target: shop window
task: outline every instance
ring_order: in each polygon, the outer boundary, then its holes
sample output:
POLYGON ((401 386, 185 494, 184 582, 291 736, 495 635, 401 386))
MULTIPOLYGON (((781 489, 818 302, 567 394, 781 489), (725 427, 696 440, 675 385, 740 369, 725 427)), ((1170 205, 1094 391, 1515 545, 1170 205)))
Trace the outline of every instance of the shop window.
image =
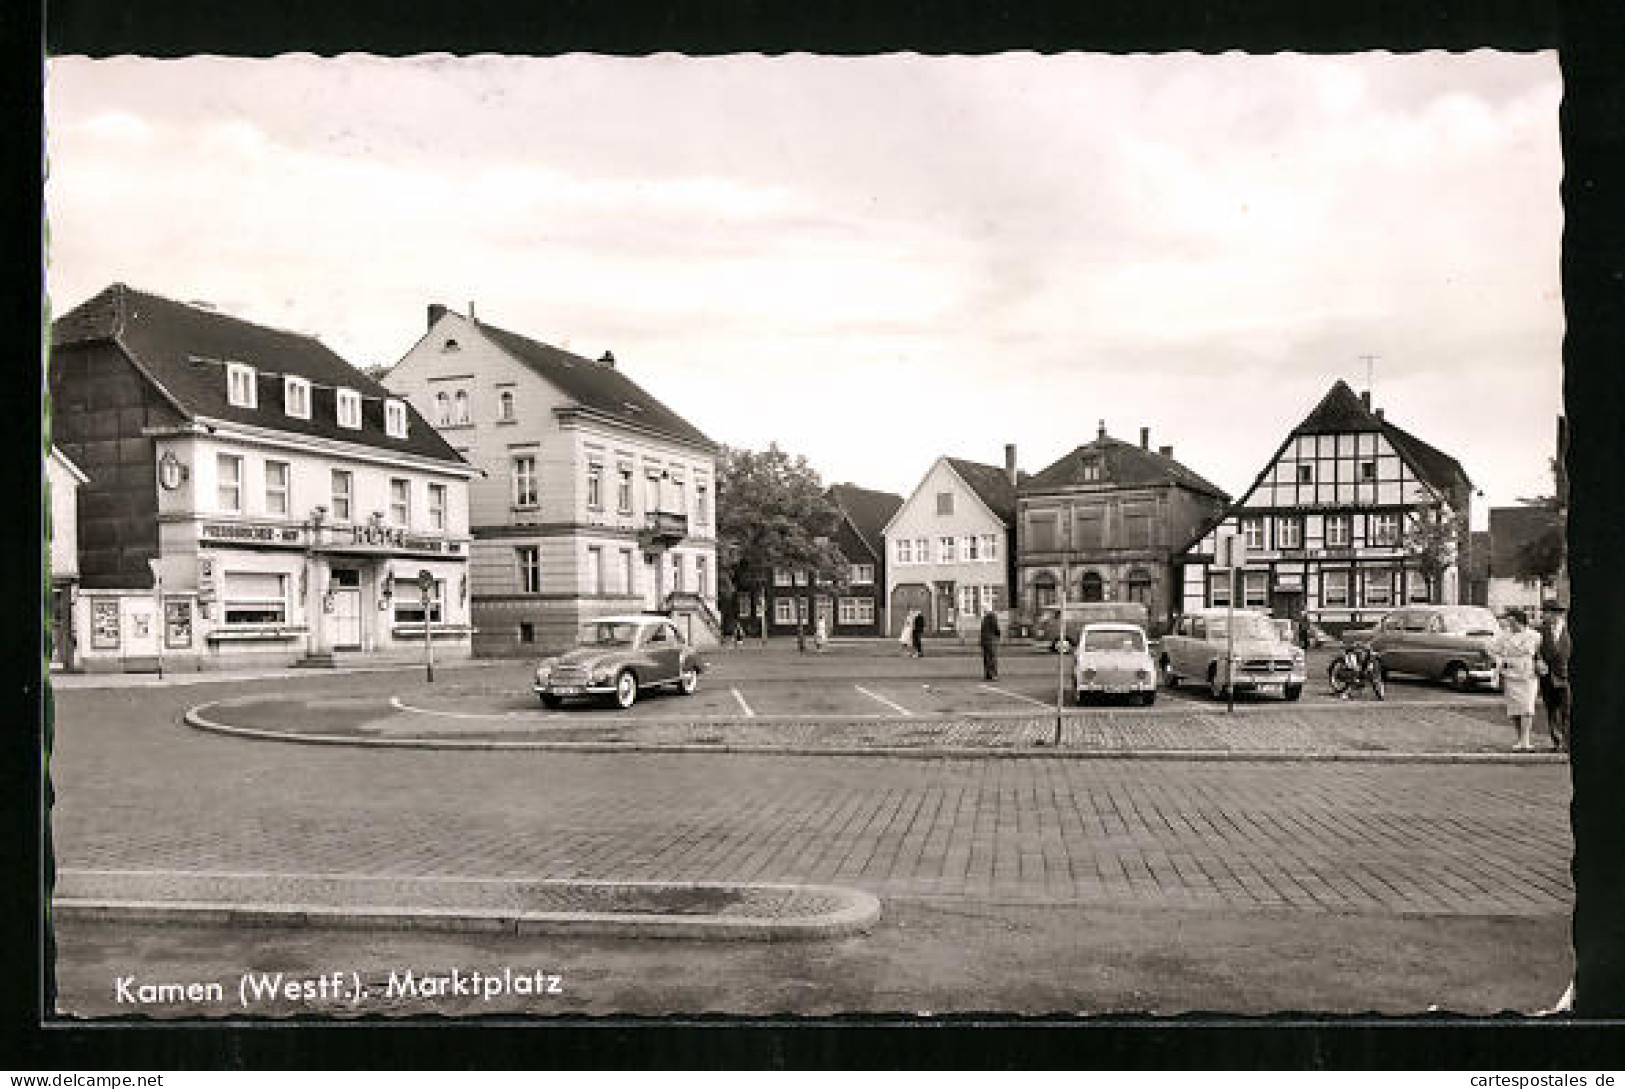
POLYGON ((1345 571, 1323 571, 1321 578, 1321 587, 1322 605, 1329 607, 1346 607, 1350 604, 1349 593, 1349 573, 1345 571))
POLYGON ((524 621, 519 623, 519 641, 523 644, 531 644, 535 642, 535 627, 533 623, 528 621, 524 621))
POLYGON ((1084 602, 1102 602, 1104 598, 1104 586, 1102 578, 1098 573, 1090 571, 1084 574, 1080 580, 1080 600, 1084 602))
POLYGON ((1363 604, 1372 607, 1388 607, 1394 604, 1393 595, 1393 572, 1386 568, 1373 568, 1364 572, 1363 579, 1364 587, 1363 604))
POLYGON ((224 576, 223 613, 225 625, 283 624, 287 622, 286 584, 288 576, 278 573, 228 572, 224 576))
MULTIPOLYGON (((422 590, 414 583, 400 583, 394 596, 394 623, 399 624, 422 624, 426 621, 422 590)), ((444 580, 435 580, 429 601, 429 623, 439 623, 443 621, 444 580)))
POLYGON ((1268 573, 1261 571, 1243 572, 1243 606, 1249 608, 1263 608, 1268 606, 1268 573))
POLYGON ((1210 573, 1209 578, 1209 600, 1211 605, 1215 607, 1223 607, 1231 604, 1231 585, 1232 579, 1230 570, 1210 573))

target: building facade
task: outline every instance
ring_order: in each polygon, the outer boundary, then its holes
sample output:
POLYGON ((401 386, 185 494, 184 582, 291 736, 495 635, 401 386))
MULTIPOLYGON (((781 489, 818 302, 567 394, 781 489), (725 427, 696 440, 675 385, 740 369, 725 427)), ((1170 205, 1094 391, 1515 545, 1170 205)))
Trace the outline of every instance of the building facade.
POLYGON ((1461 573, 1468 565, 1471 484, 1459 462, 1398 427, 1341 379, 1288 435, 1239 502, 1181 552, 1184 608, 1224 605, 1230 600, 1230 576, 1213 565, 1218 534, 1237 533, 1246 541, 1247 562, 1237 583, 1236 606, 1268 610, 1281 618, 1305 616, 1332 631, 1373 622, 1393 608, 1409 603, 1461 603, 1463 591, 1461 573))
POLYGON ((915 489, 885 524, 887 634, 898 635, 905 617, 917 609, 924 615, 927 633, 971 635, 985 612, 998 613, 1003 627, 1008 624, 1014 568, 1017 469, 1014 446, 1007 446, 1005 468, 948 457, 939 457, 915 489))
MULTIPOLYGON (((767 595, 767 630, 771 636, 813 632, 819 619, 824 621, 826 633, 834 637, 872 637, 886 634, 886 553, 883 528, 904 501, 900 496, 843 483, 831 486, 826 494, 842 516, 832 538, 850 564, 846 586, 811 585, 808 573, 784 568, 773 573, 773 584, 767 595)), ((743 592, 736 595, 735 613, 748 624, 752 615, 752 594, 743 592)))
POLYGON ((50 598, 51 668, 71 670, 75 668, 78 631, 73 624, 73 609, 79 582, 77 523, 77 494, 80 487, 88 482, 86 475, 53 445, 46 458, 46 478, 49 496, 49 522, 50 598))
POLYGON ((716 640, 715 444, 622 373, 609 353, 595 362, 435 305, 429 308, 428 331, 386 376, 386 383, 433 422, 453 448, 483 473, 470 487, 472 548, 471 573, 476 655, 525 655, 570 645, 583 619, 644 609, 670 611, 692 642, 705 645, 716 640))
POLYGON ((1069 602, 1138 602, 1145 605, 1155 628, 1164 628, 1182 604, 1182 588, 1172 564, 1174 553, 1226 508, 1230 496, 1174 459, 1171 445, 1151 450, 1148 428, 1141 430, 1139 447, 1108 436, 1102 421, 1096 437, 1023 482, 1018 490, 1018 541, 1017 570, 1020 612, 1029 619, 1058 602, 1063 588, 1069 602))
POLYGON ((1529 575, 1522 553, 1558 525, 1558 513, 1547 506, 1492 507, 1488 514, 1489 550, 1485 604, 1499 615, 1512 608, 1522 609, 1530 618, 1539 618, 1545 602, 1556 596, 1552 588, 1539 578, 1529 575))
POLYGON ((66 314, 54 326, 51 380, 56 438, 89 478, 78 493, 80 591, 75 609, 79 661, 88 669, 196 670, 267 664, 329 664, 342 659, 405 661, 424 657, 426 637, 439 657, 469 655, 467 482, 474 472, 413 410, 314 339, 116 285, 66 314))

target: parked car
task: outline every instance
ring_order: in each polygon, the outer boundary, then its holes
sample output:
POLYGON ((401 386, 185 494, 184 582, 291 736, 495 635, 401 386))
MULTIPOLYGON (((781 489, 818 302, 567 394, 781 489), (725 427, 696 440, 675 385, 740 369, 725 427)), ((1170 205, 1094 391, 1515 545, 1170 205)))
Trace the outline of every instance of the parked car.
POLYGON ((1134 697, 1143 705, 1149 706, 1155 702, 1157 682, 1156 666, 1150 655, 1144 630, 1137 625, 1122 623, 1092 623, 1084 626, 1079 635, 1074 666, 1074 686, 1077 702, 1081 704, 1091 697, 1102 695, 1122 695, 1134 697))
POLYGON ((576 647, 560 656, 545 659, 537 666, 533 688, 544 706, 557 709, 565 699, 610 697, 621 709, 632 707, 642 690, 672 687, 686 695, 695 692, 704 665, 697 651, 685 641, 671 620, 663 615, 607 616, 582 623, 576 647))
MULTIPOLYGON (((1271 618, 1261 611, 1234 609, 1235 690, 1283 696, 1288 700, 1299 700, 1306 680, 1305 654, 1301 648, 1281 638, 1271 618)), ((1231 611, 1214 607, 1183 615, 1162 641, 1158 663, 1164 683, 1174 688, 1186 679, 1206 683, 1215 699, 1224 697, 1229 687, 1229 660, 1226 656, 1231 611)))
POLYGON ((1400 608, 1389 613, 1375 628, 1344 633, 1345 642, 1367 643, 1380 654, 1385 671, 1441 680, 1464 692, 1476 685, 1495 686, 1498 682, 1497 658, 1490 647, 1500 632, 1493 612, 1481 606, 1420 605, 1400 608))
POLYGON ((1149 630, 1149 610, 1145 604, 1137 602, 1069 602, 1066 607, 1066 622, 1063 630, 1060 616, 1061 610, 1058 605, 1039 609, 1034 622, 1033 637, 1035 645, 1057 652, 1063 631, 1069 643, 1076 647, 1081 632, 1086 625, 1096 623, 1124 623, 1137 626, 1143 630, 1149 630))

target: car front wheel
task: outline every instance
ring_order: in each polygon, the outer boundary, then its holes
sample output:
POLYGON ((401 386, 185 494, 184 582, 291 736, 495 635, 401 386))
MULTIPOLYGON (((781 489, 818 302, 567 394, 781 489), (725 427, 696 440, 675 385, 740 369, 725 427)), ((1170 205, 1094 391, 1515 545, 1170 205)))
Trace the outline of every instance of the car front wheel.
POLYGON ((680 692, 685 695, 691 695, 696 691, 699 681, 699 671, 694 665, 686 665, 680 674, 679 683, 680 692))
POLYGON ((1463 664, 1458 662, 1450 665, 1445 674, 1445 681, 1453 689, 1459 692, 1466 692, 1471 686, 1471 679, 1467 667, 1463 664))
POLYGON ((543 706, 550 710, 558 710, 563 702, 559 696, 551 694, 540 694, 540 700, 543 706))
POLYGON ((629 670, 622 670, 616 680, 614 698, 616 705, 622 709, 627 709, 634 705, 638 696, 638 685, 635 675, 629 670))
POLYGON ((1140 704, 1147 707, 1154 705, 1156 698, 1155 690, 1142 693, 1140 697, 1140 704))

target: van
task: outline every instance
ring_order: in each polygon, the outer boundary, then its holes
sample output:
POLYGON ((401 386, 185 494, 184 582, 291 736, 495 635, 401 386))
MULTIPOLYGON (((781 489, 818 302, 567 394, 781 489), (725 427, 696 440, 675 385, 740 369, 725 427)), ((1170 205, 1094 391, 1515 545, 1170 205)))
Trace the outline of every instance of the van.
MULTIPOLYGON (((1087 624, 1100 623, 1122 623, 1135 625, 1149 633, 1150 623, 1148 606, 1138 602, 1068 602, 1066 606, 1065 636, 1072 645, 1077 645, 1082 628, 1087 624)), ((1060 605, 1039 609, 1034 626, 1034 645, 1056 651, 1062 634, 1060 605)))

